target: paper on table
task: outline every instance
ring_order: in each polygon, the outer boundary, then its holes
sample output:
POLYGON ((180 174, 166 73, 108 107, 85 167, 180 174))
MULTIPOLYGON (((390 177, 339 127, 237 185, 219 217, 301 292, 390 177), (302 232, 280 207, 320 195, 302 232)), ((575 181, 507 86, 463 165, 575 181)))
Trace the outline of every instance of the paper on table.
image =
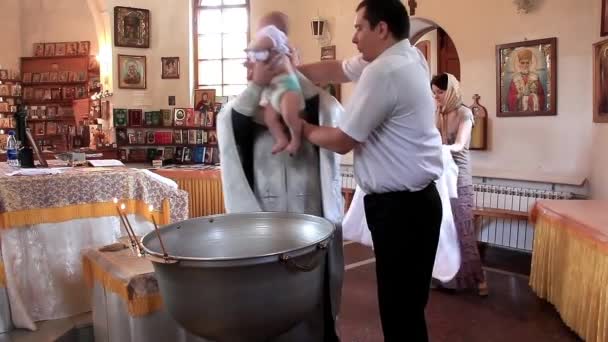
POLYGON ((99 160, 88 160, 89 163, 94 167, 99 167, 118 166, 124 166, 124 165, 121 161, 114 159, 103 159, 99 160))
POLYGON ((47 175, 52 175, 61 173, 63 171, 62 169, 46 168, 42 168, 38 169, 34 168, 35 169, 21 169, 8 173, 5 174, 8 176, 12 176, 19 175, 26 176, 47 175))

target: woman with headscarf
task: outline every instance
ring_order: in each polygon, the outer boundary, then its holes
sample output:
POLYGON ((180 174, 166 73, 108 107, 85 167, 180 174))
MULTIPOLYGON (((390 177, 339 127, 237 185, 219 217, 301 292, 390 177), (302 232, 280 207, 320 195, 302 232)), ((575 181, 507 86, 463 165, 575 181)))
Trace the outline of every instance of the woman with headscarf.
POLYGON ((444 73, 434 77, 431 82, 431 87, 437 103, 437 125, 442 137, 442 142, 450 150, 452 157, 458 168, 457 190, 458 198, 451 199, 452 210, 460 245, 461 257, 461 265, 459 271, 452 281, 440 285, 441 287, 453 289, 464 289, 477 288, 479 295, 486 296, 488 291, 478 249, 472 212, 474 195, 469 150, 469 146, 474 119, 471 110, 463 104, 462 96, 458 80, 452 74, 444 73))

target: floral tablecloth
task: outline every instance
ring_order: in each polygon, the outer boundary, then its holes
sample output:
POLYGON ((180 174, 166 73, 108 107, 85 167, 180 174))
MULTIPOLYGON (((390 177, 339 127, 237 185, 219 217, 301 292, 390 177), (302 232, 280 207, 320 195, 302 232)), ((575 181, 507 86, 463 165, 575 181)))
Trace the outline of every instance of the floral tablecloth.
POLYGON ((127 206, 126 212, 149 216, 148 206, 152 205, 157 214, 162 213, 158 218, 161 224, 188 219, 188 193, 177 190, 155 178, 149 171, 126 168, 77 168, 65 169, 61 173, 53 175, 25 176, 5 176, 13 169, 0 162, 0 228, 5 229, 27 225, 43 223, 60 222, 80 218, 110 216, 116 216, 116 205, 111 201, 115 198, 121 199, 127 206), (163 210, 163 201, 169 201, 165 205, 167 210, 163 210))
POLYGON ((58 174, 49 175, 7 176, 13 169, 0 162, 0 239, 4 276, 0 278, 6 280, 12 320, 16 327, 34 329, 36 321, 66 317, 91 310, 90 291, 85 284, 82 268, 82 250, 112 243, 125 234, 117 214, 117 208, 112 199, 116 198, 126 205, 125 213, 129 216, 137 235, 141 236, 152 230, 151 217, 160 225, 188 219, 188 193, 178 189, 176 183, 149 171, 122 167, 114 168, 73 168, 61 170, 58 174), (153 211, 148 210, 151 204, 153 211))

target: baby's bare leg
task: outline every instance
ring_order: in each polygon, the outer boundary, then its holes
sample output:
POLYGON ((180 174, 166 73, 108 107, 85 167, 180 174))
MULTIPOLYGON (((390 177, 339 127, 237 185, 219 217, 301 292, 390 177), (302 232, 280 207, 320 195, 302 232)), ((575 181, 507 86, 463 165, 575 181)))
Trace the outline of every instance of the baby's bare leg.
POLYGON ((274 154, 283 151, 289 142, 288 138, 284 130, 284 126, 280 119, 280 114, 276 112, 272 106, 269 104, 264 107, 264 121, 275 141, 271 151, 274 154))
POLYGON ((291 133, 291 138, 289 143, 285 149, 291 154, 295 154, 301 145, 301 135, 302 123, 299 116, 301 97, 296 91, 286 91, 281 98, 281 111, 284 120, 291 133))

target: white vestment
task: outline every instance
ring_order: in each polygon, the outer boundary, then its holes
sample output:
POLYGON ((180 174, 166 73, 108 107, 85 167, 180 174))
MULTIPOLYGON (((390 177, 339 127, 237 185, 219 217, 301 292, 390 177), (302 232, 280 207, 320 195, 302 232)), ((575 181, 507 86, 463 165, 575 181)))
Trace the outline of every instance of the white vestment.
MULTIPOLYGON (((266 128, 253 123, 253 118, 259 110, 259 94, 247 93, 248 89, 240 97, 228 103, 218 116, 217 127, 220 153, 222 182, 225 206, 228 213, 243 212, 276 211, 305 213, 324 217, 335 224, 337 229, 328 248, 325 266, 325 278, 328 295, 322 299, 325 309, 329 305, 334 323, 339 311, 344 265, 343 261, 341 224, 343 213, 343 205, 338 155, 330 151, 316 147, 303 139, 301 149, 291 158, 286 152, 274 155, 270 153, 274 140, 266 128), (251 143, 243 143, 243 133, 247 139, 251 143)), ((318 125, 336 127, 339 116, 344 112, 342 106, 331 96, 305 79, 300 79, 305 97, 311 99, 308 104, 314 103, 314 111, 318 111, 318 125)), ((273 342, 296 342, 321 341, 327 325, 324 308, 320 308, 310 320, 301 323, 285 334, 273 340, 273 342)), ((308 107, 310 117, 317 119, 317 115, 308 107)))

